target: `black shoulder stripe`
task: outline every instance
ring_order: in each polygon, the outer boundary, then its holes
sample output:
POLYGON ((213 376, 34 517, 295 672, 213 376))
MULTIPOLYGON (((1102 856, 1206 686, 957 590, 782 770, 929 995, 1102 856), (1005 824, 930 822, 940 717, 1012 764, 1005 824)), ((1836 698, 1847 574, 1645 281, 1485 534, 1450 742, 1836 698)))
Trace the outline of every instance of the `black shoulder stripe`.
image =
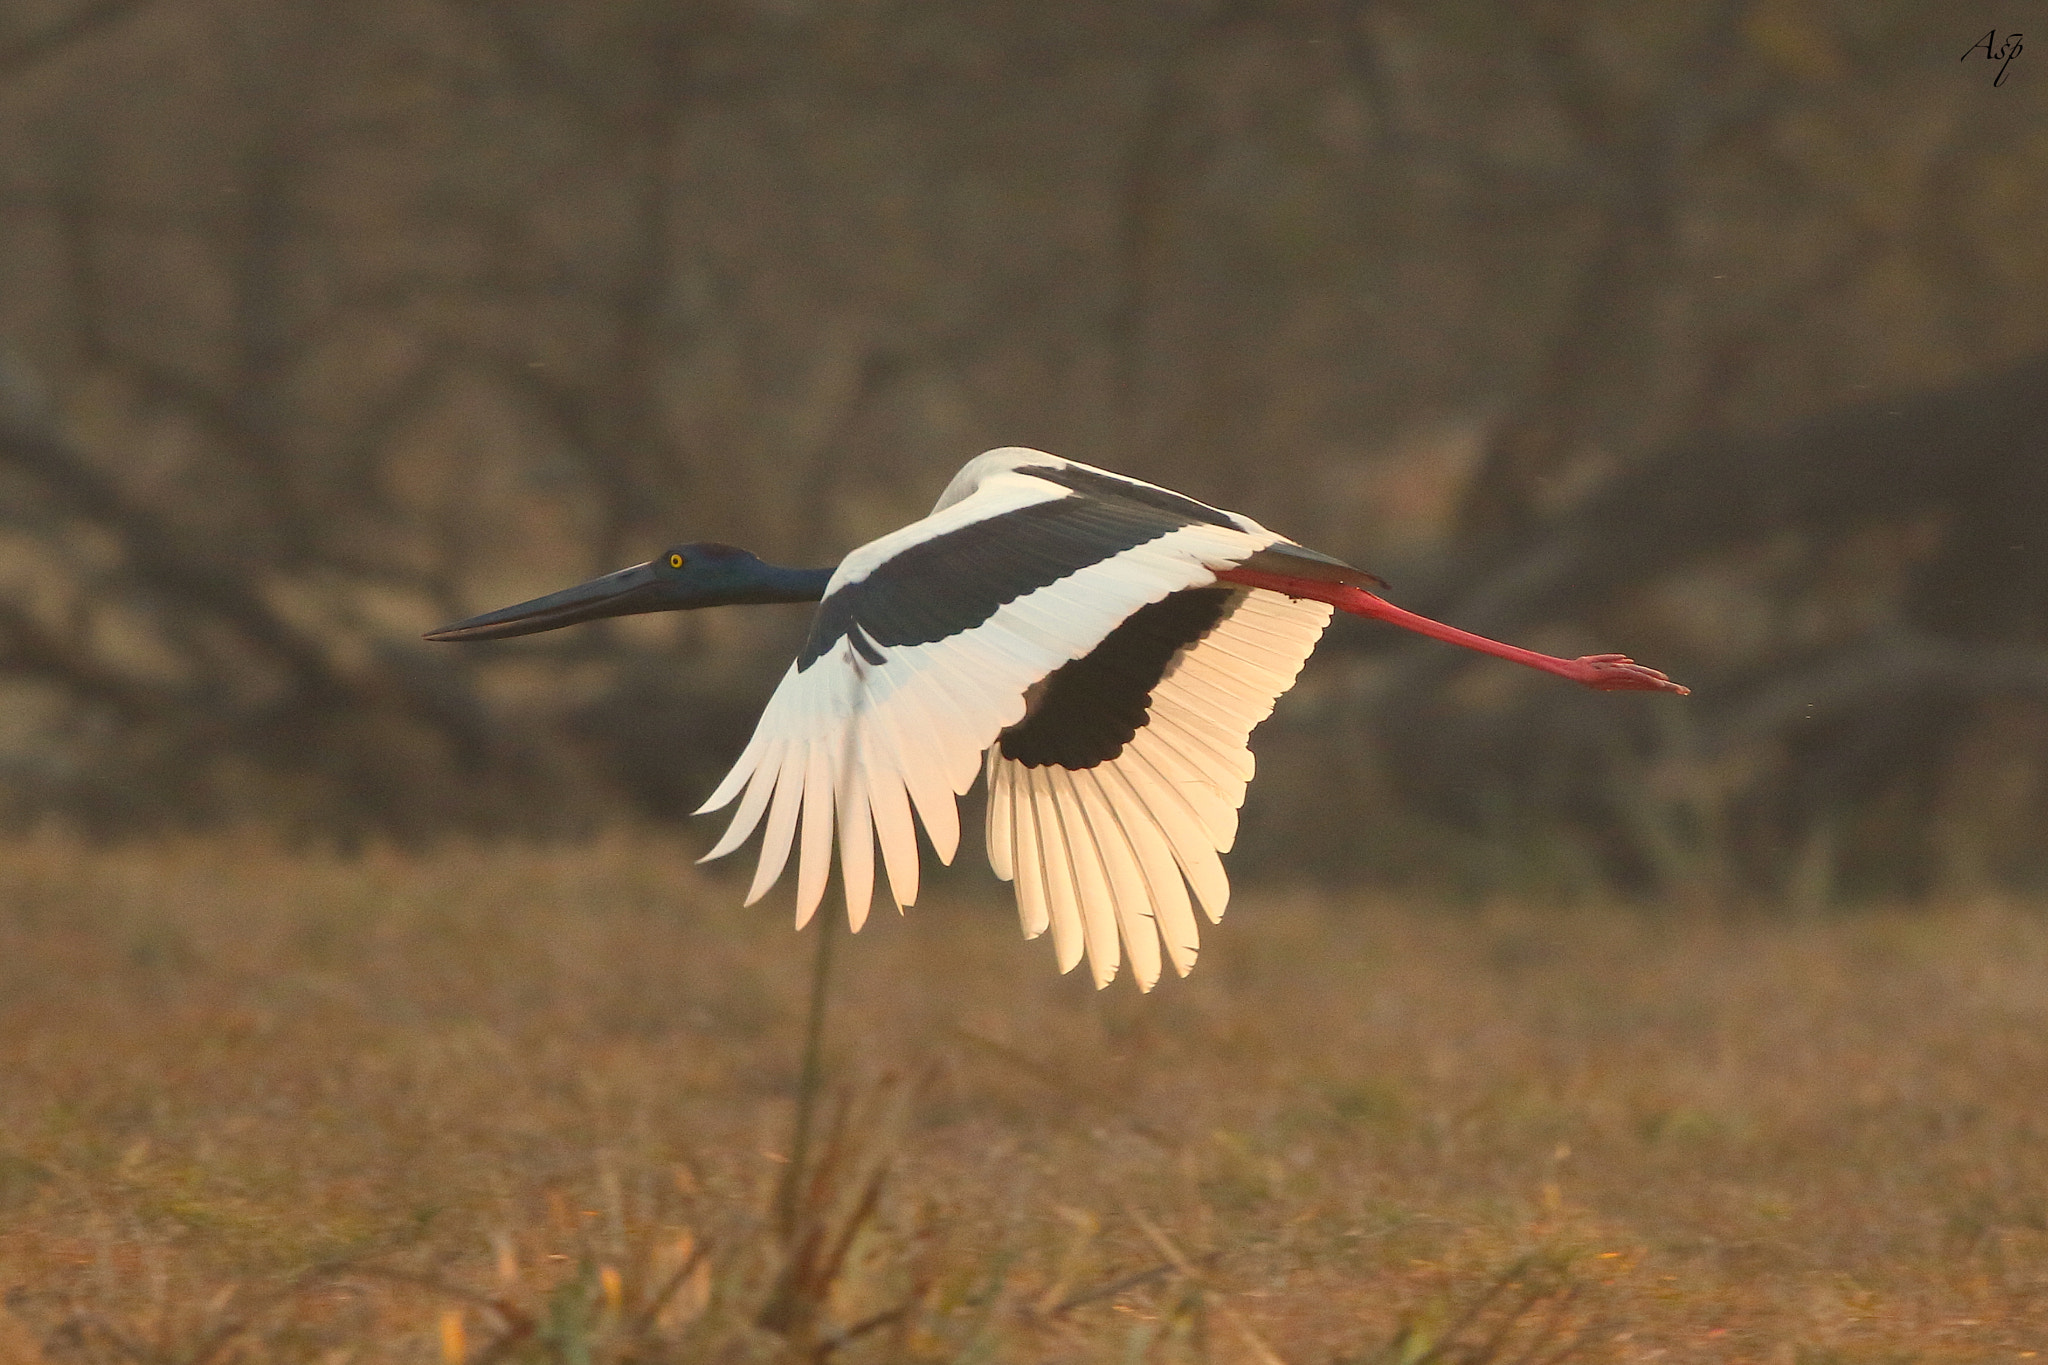
POLYGON ((1191 498, 1164 489, 1132 483, 1096 470, 1069 466, 1055 467, 1028 466, 1022 471, 1033 477, 1065 487, 1085 496, 1104 499, 1122 499, 1177 516, 1186 524, 1207 524, 1239 529, 1238 524, 1220 510, 1191 498))
POLYGON ((1210 522, 1167 507, 1127 499, 1103 500, 1084 494, 1041 503, 980 521, 908 547, 878 566, 864 579, 839 589, 821 602, 798 661, 800 669, 809 667, 857 627, 873 645, 883 648, 931 643, 968 630, 988 620, 1002 605, 1067 577, 1076 571, 1191 524, 1210 522))
POLYGON ((1035 709, 1022 721, 1001 733, 998 742, 1002 755, 1030 767, 1053 765, 1075 770, 1091 768, 1118 756, 1147 720, 1151 694, 1178 650, 1201 639, 1225 617, 1235 588, 1205 587, 1178 591, 1133 613, 1088 654, 1057 669, 1044 680, 1035 709))

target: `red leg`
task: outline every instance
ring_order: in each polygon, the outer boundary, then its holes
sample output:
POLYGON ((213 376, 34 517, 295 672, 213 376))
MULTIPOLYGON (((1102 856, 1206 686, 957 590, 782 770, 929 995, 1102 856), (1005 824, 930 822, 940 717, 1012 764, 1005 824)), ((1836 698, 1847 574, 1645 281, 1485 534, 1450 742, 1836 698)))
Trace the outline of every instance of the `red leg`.
POLYGON ((1646 690, 1688 694, 1690 689, 1671 681, 1664 673, 1636 664, 1621 654, 1596 655, 1567 660, 1499 642, 1411 613, 1357 587, 1246 569, 1227 569, 1216 572, 1220 580, 1282 593, 1291 597, 1323 601, 1351 614, 1376 619, 1428 636, 1548 672, 1598 690, 1646 690))

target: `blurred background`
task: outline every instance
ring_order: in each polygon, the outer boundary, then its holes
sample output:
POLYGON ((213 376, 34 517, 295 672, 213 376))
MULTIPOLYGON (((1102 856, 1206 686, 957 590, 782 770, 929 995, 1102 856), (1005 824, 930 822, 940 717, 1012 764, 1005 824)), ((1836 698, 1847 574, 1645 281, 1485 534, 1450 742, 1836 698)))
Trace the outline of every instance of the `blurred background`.
POLYGON ((1964 55, 2027 8, 1801 0, 1655 4, 1357 0, 965 0, 947 5, 786 0, 10 0, 0 19, 0 816, 112 834, 254 823, 317 842, 583 832, 610 821, 681 821, 736 753, 803 628, 802 607, 645 618, 493 646, 427 646, 421 630, 705 538, 812 565, 925 512, 958 464, 991 445, 1030 444, 1183 488, 1383 574, 1401 605, 1558 654, 1622 649, 1695 687, 1690 700, 1595 693, 1344 619, 1265 728, 1237 873, 1569 897, 1596 891, 1816 906, 2048 880, 2048 58, 1964 55))

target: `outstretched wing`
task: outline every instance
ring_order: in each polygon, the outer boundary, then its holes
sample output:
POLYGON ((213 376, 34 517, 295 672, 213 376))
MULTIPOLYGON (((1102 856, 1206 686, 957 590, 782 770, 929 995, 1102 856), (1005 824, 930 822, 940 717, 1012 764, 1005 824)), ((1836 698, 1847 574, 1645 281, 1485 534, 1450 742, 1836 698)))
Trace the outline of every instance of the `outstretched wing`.
POLYGON ((1200 940, 1187 887, 1213 923, 1224 914, 1230 889, 1218 855, 1234 844, 1238 812, 1255 769, 1247 737, 1294 681, 1333 613, 1328 604, 1220 585, 1185 589, 1138 610, 1091 652, 1050 676, 1029 719, 1004 731, 987 755, 987 843, 993 871, 1015 884, 1020 917, 1027 938, 1051 929, 1059 968, 1068 971, 1086 954, 1098 986, 1113 978, 1119 963, 1119 937, 1140 988, 1149 990, 1161 974, 1160 944, 1181 976, 1193 968, 1200 940))
MULTIPOLYGON (((798 848, 797 924, 806 924, 824 895, 836 827, 849 922, 857 931, 869 910, 877 844, 898 907, 915 901, 919 870, 912 810, 943 861, 951 861, 959 836, 955 797, 970 788, 986 750, 1008 731, 1030 737, 1033 702, 1081 688, 1066 682, 1130 621, 1162 626, 1159 610, 1192 588, 1227 597, 1215 620, 1232 641, 1254 625, 1231 626, 1254 599, 1277 595, 1213 588, 1215 572, 1287 541, 1253 522, 1141 482, 1035 452, 1008 449, 982 456, 961 472, 932 515, 851 553, 832 578, 799 657, 778 685, 749 744, 703 811, 740 801, 731 825, 706 859, 730 853, 766 821, 761 853, 748 904, 767 892, 798 848)), ((1177 643, 1160 655, 1158 668, 1179 670, 1139 718, 1187 713, 1179 731, 1155 718, 1126 732, 1153 731, 1140 750, 1207 724, 1181 768, 1162 755, 1154 766, 1168 785, 1202 787, 1178 798, 1201 815, 1208 861, 1202 862, 1175 806, 1154 821, 1169 843, 1212 915, 1222 912, 1217 847, 1227 847, 1250 768, 1242 737, 1286 686, 1315 640, 1311 635, 1289 667, 1240 643, 1266 664, 1254 692, 1286 676, 1258 701, 1185 703, 1217 670, 1177 643)), ((1097 881, 1065 898, 1040 876, 1035 893, 1067 918, 1052 917, 1062 969, 1073 966, 1084 937, 1100 983, 1116 971, 1116 937, 1070 929, 1159 916, 1162 891, 1138 899, 1126 864, 1097 840, 1093 863, 1074 837, 1056 846, 1036 825, 1041 868, 1062 855, 1071 877, 1101 868, 1097 881)), ((1018 764, 1067 786, 1031 811, 1087 819, 1077 767, 1018 764)), ((1192 920, 1167 938, 1176 965, 1193 961, 1192 920)), ((1147 956, 1131 947, 1143 985, 1157 976, 1157 938, 1147 956)), ((1109 808, 1118 819, 1142 820, 1129 798, 1109 808)), ((1035 919, 1019 886, 1027 932, 1046 927, 1035 919)), ((1183 629, 1186 607, 1167 613, 1183 629)))

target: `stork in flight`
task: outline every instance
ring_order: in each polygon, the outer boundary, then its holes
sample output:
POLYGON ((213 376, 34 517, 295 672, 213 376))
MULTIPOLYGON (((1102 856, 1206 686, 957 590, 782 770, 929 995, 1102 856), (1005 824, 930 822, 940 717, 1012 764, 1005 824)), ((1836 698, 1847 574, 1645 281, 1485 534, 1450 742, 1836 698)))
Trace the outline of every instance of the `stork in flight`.
POLYGON ((1038 451, 1011 446, 975 457, 952 479, 929 516, 853 551, 835 568, 787 569, 717 542, 680 545, 647 563, 432 631, 429 641, 504 639, 605 617, 733 604, 818 601, 809 633, 738 761, 698 813, 740 805, 707 860, 732 852, 766 821, 750 905, 774 885, 798 845, 796 925, 807 924, 826 891, 835 828, 849 926, 858 932, 870 908, 877 843, 898 910, 915 902, 920 880, 913 808, 941 861, 950 863, 960 840, 955 798, 986 774, 988 859, 997 877, 1013 882, 1025 937, 1050 931, 1062 973, 1087 957, 1098 988, 1115 977, 1122 949, 1142 990, 1156 984, 1164 956, 1182 976, 1194 966, 1199 940, 1194 904, 1219 921, 1230 893, 1219 855, 1230 848, 1254 762, 1246 739, 1294 681, 1336 607, 1606 690, 1688 691, 1661 674, 1613 653, 1565 660, 1494 641, 1406 612, 1366 590, 1382 580, 1232 513, 1136 479, 1038 451))

